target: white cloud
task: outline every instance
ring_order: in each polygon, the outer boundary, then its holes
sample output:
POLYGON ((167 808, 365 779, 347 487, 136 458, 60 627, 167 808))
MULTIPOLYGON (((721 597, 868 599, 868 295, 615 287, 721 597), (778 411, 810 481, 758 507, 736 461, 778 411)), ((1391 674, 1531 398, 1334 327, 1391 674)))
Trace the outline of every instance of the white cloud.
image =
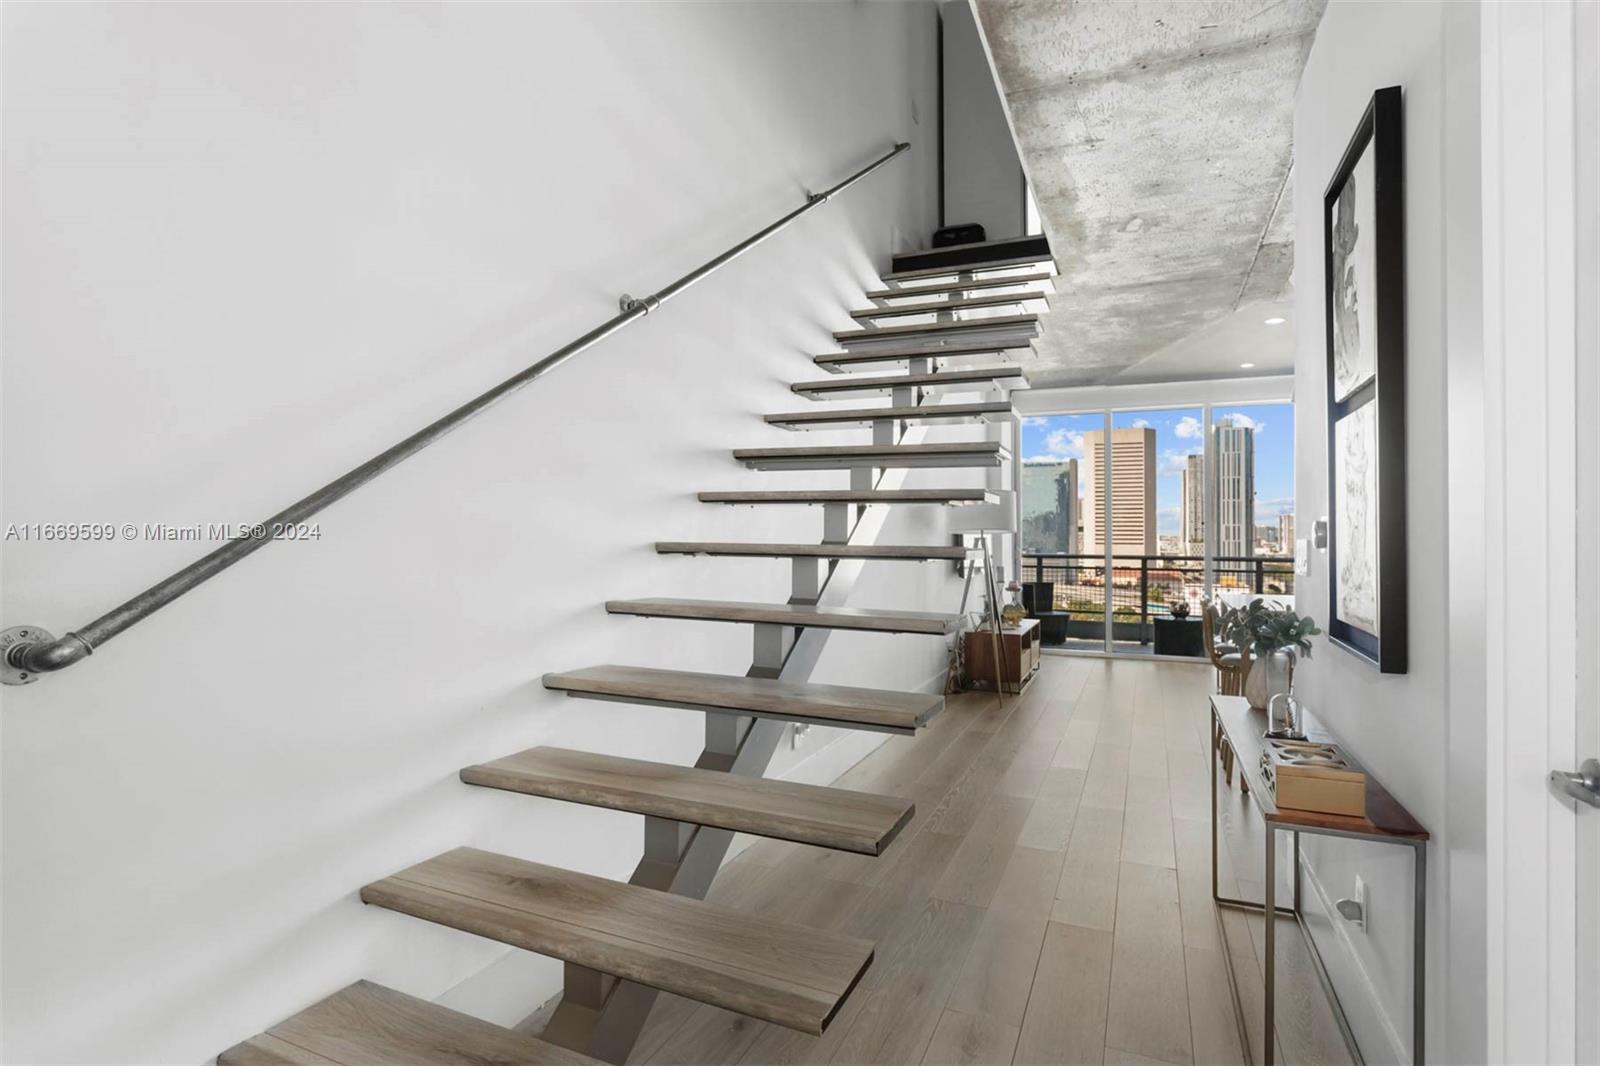
POLYGON ((1050 432, 1046 438, 1045 446, 1051 454, 1058 455, 1067 458, 1082 458, 1084 454, 1083 447, 1083 433, 1064 429, 1057 429, 1050 432))
POLYGON ((1044 416, 1024 416, 1022 419, 1022 426, 1040 426, 1047 425, 1049 421, 1048 417, 1044 416))
POLYGON ((1174 434, 1181 439, 1201 439, 1203 435, 1203 423, 1198 419, 1192 416, 1183 416, 1174 427, 1174 434))
POLYGON ((1153 428, 1153 424, 1144 418, 1135 419, 1131 424, 1131 428, 1153 428))
POLYGON ((1162 453, 1158 466, 1158 476, 1173 476, 1183 474, 1186 468, 1186 460, 1190 454, 1201 454, 1199 453, 1191 453, 1174 450, 1167 450, 1162 453))
POLYGON ((1265 422, 1253 418, 1241 412, 1234 412, 1214 417, 1213 425, 1224 419, 1229 419, 1235 427, 1252 429, 1258 434, 1264 432, 1267 427, 1265 422))

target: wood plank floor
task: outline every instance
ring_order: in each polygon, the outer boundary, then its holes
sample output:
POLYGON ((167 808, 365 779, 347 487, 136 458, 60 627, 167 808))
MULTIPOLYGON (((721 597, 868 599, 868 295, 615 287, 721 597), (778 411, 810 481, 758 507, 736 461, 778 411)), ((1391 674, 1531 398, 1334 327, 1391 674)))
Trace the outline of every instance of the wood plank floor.
MULTIPOLYGON (((1244 1063, 1228 976, 1230 961, 1238 980, 1255 1061, 1261 1056, 1261 919, 1231 911, 1220 917, 1210 900, 1207 697, 1214 674, 1202 666, 1046 656, 1040 676, 1023 696, 998 705, 993 694, 957 696, 919 737, 893 737, 835 784, 910 797, 918 814, 881 858, 771 841, 756 842, 723 868, 709 898, 726 905, 877 941, 877 958, 824 1036, 806 1036, 672 996, 660 996, 631 1061, 641 1063, 1244 1063)), ((1348 1063, 1349 1059, 1293 922, 1279 925, 1279 1062, 1348 1063)), ((1260 898, 1260 817, 1237 792, 1219 789, 1225 831, 1220 873, 1224 893, 1260 898)))

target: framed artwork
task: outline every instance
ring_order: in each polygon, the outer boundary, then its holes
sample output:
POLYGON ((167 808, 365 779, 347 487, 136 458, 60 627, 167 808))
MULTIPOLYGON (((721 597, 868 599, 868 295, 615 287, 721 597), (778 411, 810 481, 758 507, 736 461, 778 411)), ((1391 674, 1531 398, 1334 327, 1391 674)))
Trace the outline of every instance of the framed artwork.
POLYGON ((1398 86, 1375 92, 1324 196, 1324 266, 1330 516, 1328 632, 1331 640, 1378 666, 1383 673, 1407 672, 1407 600, 1405 486, 1404 303, 1404 232, 1402 94, 1398 86))

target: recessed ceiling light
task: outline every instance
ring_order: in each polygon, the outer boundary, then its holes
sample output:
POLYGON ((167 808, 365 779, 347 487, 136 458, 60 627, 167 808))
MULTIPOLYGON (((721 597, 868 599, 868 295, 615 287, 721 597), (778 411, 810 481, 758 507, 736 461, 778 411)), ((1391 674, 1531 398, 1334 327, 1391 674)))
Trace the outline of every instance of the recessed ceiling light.
POLYGON ((1252 362, 1245 362, 1240 364, 1240 369, 1250 369, 1255 367, 1255 364, 1252 362))
POLYGON ((1277 325, 1284 324, 1286 320, 1284 317, 1270 317, 1264 320, 1265 324, 1273 326, 1277 325))

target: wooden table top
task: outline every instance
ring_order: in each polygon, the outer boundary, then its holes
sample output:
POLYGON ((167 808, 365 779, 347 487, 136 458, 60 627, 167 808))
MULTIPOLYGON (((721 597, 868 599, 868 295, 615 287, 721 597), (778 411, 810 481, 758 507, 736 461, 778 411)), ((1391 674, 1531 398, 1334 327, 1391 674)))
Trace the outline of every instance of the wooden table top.
MULTIPOLYGON (((1213 695, 1211 701, 1213 712, 1235 753, 1237 767, 1247 780, 1252 797, 1260 807, 1266 822, 1288 828, 1326 830, 1409 843, 1429 840, 1429 833, 1372 774, 1359 765, 1348 750, 1339 746, 1346 759, 1366 774, 1365 817, 1359 817, 1277 808, 1271 791, 1267 787, 1260 768, 1260 758, 1265 746, 1266 712, 1253 709, 1244 697, 1213 695)), ((1339 744, 1338 740, 1309 714, 1301 725, 1309 740, 1339 744)))

